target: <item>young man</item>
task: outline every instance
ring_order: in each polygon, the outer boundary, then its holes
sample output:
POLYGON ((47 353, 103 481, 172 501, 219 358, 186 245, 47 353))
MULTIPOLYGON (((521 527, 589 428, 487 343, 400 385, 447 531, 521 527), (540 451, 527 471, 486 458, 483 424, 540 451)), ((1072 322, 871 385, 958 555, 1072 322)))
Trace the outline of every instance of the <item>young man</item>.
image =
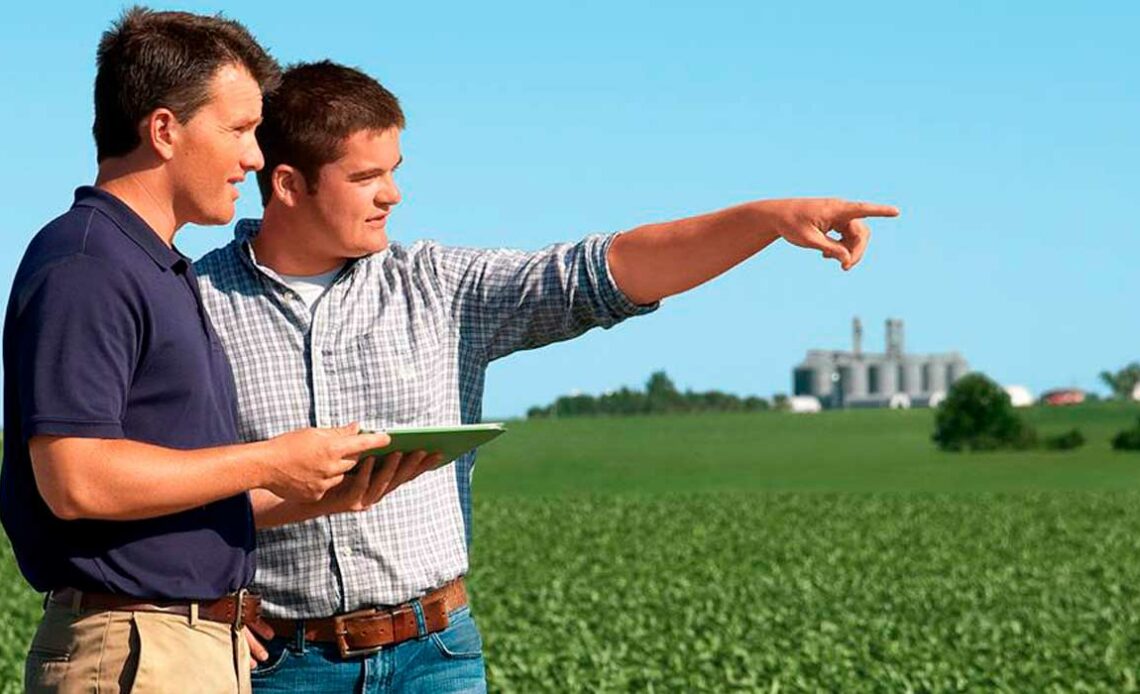
POLYGON ((224 19, 136 8, 126 12, 99 45, 94 129, 99 165, 95 186, 78 188, 72 208, 39 231, 24 255, 12 288, 4 325, 4 454, 0 490, 0 513, 22 572, 35 589, 50 594, 27 659, 25 689, 34 692, 142 691, 225 692, 248 691, 248 649, 241 625, 257 617, 258 601, 245 592, 254 572, 254 529, 247 489, 271 489, 293 517, 365 507, 387 489, 340 480, 359 452, 387 443, 387 436, 358 436, 353 427, 293 431, 261 443, 238 445, 233 376, 216 333, 203 309, 193 269, 171 242, 184 223, 221 224, 233 218, 237 182, 264 163, 253 133, 261 118, 262 90, 279 79, 278 67, 241 25, 224 19))
MULTIPOLYGON (((399 135, 405 121, 395 97, 365 74, 330 62, 294 66, 266 102, 265 120, 257 134, 268 164, 257 176, 265 206, 263 221, 241 221, 235 242, 204 257, 197 266, 203 297, 237 372, 240 434, 249 439, 266 438, 293 427, 359 420, 374 428, 479 422, 484 374, 489 361, 653 310, 661 298, 687 290, 723 272, 781 238, 838 259, 846 270, 860 260, 870 234, 860 217, 897 215, 893 207, 828 200, 789 200, 751 203, 705 215, 550 247, 537 252, 451 248, 424 241, 408 247, 388 244, 385 221, 401 197, 393 176, 401 161, 399 135), (829 230, 839 231, 841 242, 826 237, 829 230)), ((257 581, 275 635, 252 679, 259 691, 485 691, 481 641, 470 616, 463 587, 470 522, 470 483, 474 454, 422 477, 363 513, 314 519, 258 533, 262 564, 257 581)), ((253 505, 274 504, 271 493, 257 493, 253 505)))

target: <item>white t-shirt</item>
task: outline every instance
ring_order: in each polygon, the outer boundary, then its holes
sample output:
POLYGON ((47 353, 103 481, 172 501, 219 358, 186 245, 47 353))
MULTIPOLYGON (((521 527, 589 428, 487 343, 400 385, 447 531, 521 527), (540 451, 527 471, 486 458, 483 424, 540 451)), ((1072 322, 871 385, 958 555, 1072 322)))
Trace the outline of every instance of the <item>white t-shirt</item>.
POLYGON ((342 263, 342 265, 328 272, 311 276, 288 275, 280 273, 277 274, 288 287, 299 294, 311 312, 316 303, 335 279, 344 267, 342 263))

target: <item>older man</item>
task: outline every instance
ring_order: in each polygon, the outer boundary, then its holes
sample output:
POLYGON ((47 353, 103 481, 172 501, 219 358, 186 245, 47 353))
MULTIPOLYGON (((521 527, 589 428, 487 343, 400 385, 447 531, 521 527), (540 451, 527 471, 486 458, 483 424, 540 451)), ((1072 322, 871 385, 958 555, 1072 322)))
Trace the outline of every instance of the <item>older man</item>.
POLYGON ((227 692, 248 690, 248 649, 239 629, 257 614, 256 600, 245 593, 254 573, 254 526, 247 490, 261 486, 280 496, 293 517, 365 507, 386 490, 358 481, 340 482, 359 452, 386 443, 388 437, 356 435, 355 427, 285 432, 271 441, 238 446, 233 374, 201 301, 190 261, 173 247, 174 234, 184 223, 221 224, 233 218, 237 182, 264 163, 253 133, 261 118, 262 90, 280 77, 277 66, 241 25, 224 19, 134 8, 105 34, 98 50, 94 129, 99 165, 95 186, 78 188, 73 207, 38 232, 23 257, 11 291, 4 326, 4 448, 0 512, 21 570, 33 587, 50 595, 27 658, 25 689, 32 692, 227 692))

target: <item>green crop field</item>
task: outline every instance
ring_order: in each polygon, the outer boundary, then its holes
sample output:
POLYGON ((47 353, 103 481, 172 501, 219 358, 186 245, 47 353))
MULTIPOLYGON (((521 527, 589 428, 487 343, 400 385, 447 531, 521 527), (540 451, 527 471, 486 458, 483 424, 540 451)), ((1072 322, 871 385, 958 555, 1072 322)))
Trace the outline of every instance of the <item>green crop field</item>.
MULTIPOLYGON (((932 412, 863 411, 800 415, 769 413, 648 418, 517 422, 484 452, 475 476, 475 538, 470 579, 475 613, 483 631, 492 690, 497 691, 1029 692, 1136 691, 1140 664, 1140 455, 1114 453, 1107 439, 1140 416, 1140 407, 1100 404, 1063 409, 1033 409, 1026 414, 1045 435, 1080 426, 1090 443, 1072 453, 941 454, 929 442, 932 412)), ((39 601, 22 583, 6 549, 1 559, 0 673, 14 692, 39 601)))

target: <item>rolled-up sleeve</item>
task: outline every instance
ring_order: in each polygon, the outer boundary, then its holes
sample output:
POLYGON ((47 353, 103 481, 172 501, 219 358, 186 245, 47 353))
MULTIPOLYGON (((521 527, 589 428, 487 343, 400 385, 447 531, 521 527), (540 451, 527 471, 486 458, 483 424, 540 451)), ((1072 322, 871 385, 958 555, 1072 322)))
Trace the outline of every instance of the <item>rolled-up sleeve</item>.
POLYGON ((452 319, 458 324, 461 338, 490 361, 519 350, 530 349, 577 336, 594 327, 609 328, 626 318, 655 311, 659 304, 638 305, 629 300, 615 283, 607 262, 607 252, 617 234, 589 236, 577 243, 554 244, 536 252, 450 248, 431 244, 428 248, 444 301, 449 302, 452 319))

